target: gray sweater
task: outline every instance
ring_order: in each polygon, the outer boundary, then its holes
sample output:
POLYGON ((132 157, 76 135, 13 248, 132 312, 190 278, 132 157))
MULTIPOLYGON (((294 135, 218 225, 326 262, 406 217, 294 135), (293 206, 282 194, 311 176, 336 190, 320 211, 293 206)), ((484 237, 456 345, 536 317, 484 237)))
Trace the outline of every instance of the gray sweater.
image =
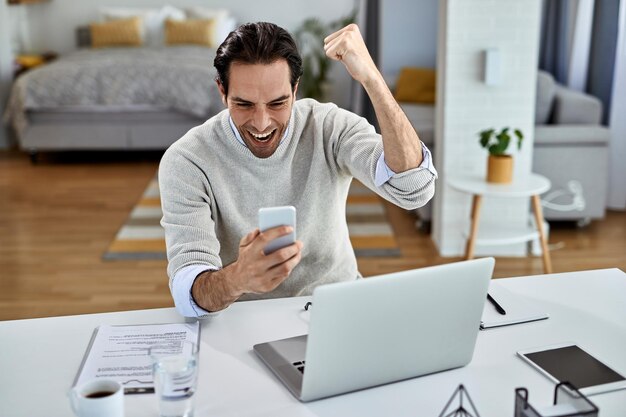
POLYGON ((239 240, 257 226, 257 210, 262 207, 293 205, 297 210, 296 236, 304 243, 302 259, 288 278, 271 293, 243 295, 242 300, 308 295, 320 284, 350 280, 359 277, 356 260, 349 238, 346 217, 346 200, 353 176, 387 200, 405 209, 413 209, 423 205, 434 195, 435 177, 428 169, 418 168, 397 174, 379 188, 374 185, 376 164, 383 150, 382 138, 365 119, 331 104, 321 104, 308 98, 295 102, 288 133, 272 156, 263 160, 256 157, 236 139, 229 123, 229 113, 226 109, 202 125, 192 129, 166 151, 160 163, 159 178, 163 215, 161 223, 165 230, 168 261, 168 274, 171 281, 181 268, 198 263, 220 268, 237 260, 239 240))

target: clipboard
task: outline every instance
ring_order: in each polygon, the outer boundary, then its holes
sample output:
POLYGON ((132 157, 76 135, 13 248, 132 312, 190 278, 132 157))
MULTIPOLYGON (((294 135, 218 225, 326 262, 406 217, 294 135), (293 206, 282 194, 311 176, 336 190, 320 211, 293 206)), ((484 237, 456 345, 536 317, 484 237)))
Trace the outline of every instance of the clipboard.
POLYGON ((199 349, 201 328, 198 320, 190 323, 173 323, 126 325, 101 325, 95 328, 72 385, 76 386, 88 380, 101 378, 117 380, 124 388, 124 394, 135 394, 154 393, 154 382, 152 376, 151 360, 148 355, 148 348, 153 345, 186 340, 197 344, 199 349))

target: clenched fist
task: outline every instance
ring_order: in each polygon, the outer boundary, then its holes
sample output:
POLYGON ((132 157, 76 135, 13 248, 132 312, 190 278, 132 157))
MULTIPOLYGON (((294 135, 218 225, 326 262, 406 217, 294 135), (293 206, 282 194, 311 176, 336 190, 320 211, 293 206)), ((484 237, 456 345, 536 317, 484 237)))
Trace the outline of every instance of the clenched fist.
POLYGON ((356 24, 351 24, 328 36, 324 40, 324 49, 327 56, 331 59, 342 62, 351 76, 363 85, 369 81, 376 79, 380 74, 370 55, 360 31, 356 24))

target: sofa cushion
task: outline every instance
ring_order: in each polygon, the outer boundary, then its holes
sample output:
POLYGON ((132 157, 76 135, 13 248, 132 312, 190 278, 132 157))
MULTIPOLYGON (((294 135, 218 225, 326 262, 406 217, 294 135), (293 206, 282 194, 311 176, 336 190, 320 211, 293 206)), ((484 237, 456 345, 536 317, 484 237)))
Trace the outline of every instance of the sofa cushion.
POLYGON ((434 69, 422 68, 405 67, 401 69, 396 86, 395 97, 398 102, 405 102, 431 104, 435 102, 436 74, 434 69))
POLYGON ((537 91, 535 115, 535 124, 542 125, 548 123, 551 115, 552 106, 556 91, 556 85, 552 75, 544 71, 539 70, 537 76, 537 91))
POLYGON ((579 125, 600 125, 602 117, 602 102, 596 97, 557 85, 553 108, 552 123, 559 125, 567 124, 579 125))
POLYGON ((534 143, 536 147, 547 146, 561 146, 565 147, 578 146, 607 146, 610 139, 610 130, 604 126, 594 125, 548 125, 535 127, 534 143))

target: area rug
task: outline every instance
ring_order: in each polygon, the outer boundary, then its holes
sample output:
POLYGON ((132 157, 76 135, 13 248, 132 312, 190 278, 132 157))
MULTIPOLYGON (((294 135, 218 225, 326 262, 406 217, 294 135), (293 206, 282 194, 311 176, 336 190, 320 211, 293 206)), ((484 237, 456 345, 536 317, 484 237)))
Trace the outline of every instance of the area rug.
MULTIPOLYGON (((166 259, 166 250, 164 236, 164 231, 159 222, 162 216, 159 195, 158 180, 152 179, 143 195, 130 214, 126 222, 120 229, 108 249, 102 257, 107 260, 127 260, 166 259)), ((357 257, 399 257, 401 253, 386 214, 385 207, 381 198, 357 181, 353 181, 349 192, 347 208, 347 219, 350 238, 357 257)))

